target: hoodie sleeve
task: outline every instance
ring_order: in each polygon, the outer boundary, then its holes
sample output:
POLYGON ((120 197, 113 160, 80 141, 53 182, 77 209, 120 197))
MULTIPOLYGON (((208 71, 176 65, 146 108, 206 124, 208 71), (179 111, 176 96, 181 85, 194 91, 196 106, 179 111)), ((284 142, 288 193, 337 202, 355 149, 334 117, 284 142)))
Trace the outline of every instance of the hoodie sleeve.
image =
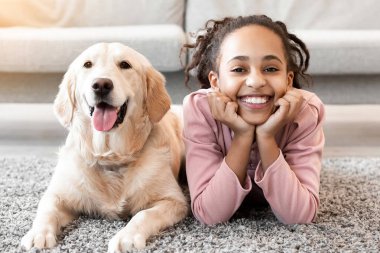
POLYGON ((257 167, 255 174, 255 183, 262 188, 265 197, 274 213, 279 220, 286 224, 305 223, 309 223, 315 220, 319 204, 319 193, 320 177, 322 154, 324 143, 323 123, 325 111, 322 102, 314 95, 306 104, 301 112, 297 117, 291 127, 288 128, 288 132, 284 137, 286 141, 276 161, 268 168, 264 174, 260 162, 257 167))
POLYGON ((186 148, 186 169, 191 199, 191 206, 194 216, 203 223, 208 224, 213 224, 229 220, 241 204, 247 194, 250 192, 252 185, 250 178, 247 173, 245 185, 242 187, 237 177, 225 162, 224 145, 224 141, 220 126, 212 117, 209 107, 206 94, 195 93, 187 96, 184 100, 183 108, 184 126, 183 134, 186 148))

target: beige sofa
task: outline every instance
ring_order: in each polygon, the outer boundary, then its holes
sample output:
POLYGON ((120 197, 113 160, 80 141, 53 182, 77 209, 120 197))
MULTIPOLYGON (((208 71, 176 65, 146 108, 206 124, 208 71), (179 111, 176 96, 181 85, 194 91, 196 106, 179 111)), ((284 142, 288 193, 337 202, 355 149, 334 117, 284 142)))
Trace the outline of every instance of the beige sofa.
POLYGON ((223 0, 109 0, 0 0, 0 102, 52 102, 61 78, 68 65, 83 49, 96 42, 103 41, 118 41, 129 45, 144 54, 158 70, 162 71, 167 78, 169 92, 176 97, 173 102, 180 103, 182 96, 189 91, 183 88, 183 65, 187 60, 185 55, 180 53, 182 44, 189 40, 188 33, 195 31, 202 27, 207 19, 250 14, 266 14, 277 20, 284 21, 292 31, 305 41, 311 52, 310 73, 314 76, 315 84, 311 89, 317 92, 326 103, 380 103, 375 94, 380 91, 380 22, 378 16, 380 4, 377 0, 318 0, 241 0, 237 1, 223 0))

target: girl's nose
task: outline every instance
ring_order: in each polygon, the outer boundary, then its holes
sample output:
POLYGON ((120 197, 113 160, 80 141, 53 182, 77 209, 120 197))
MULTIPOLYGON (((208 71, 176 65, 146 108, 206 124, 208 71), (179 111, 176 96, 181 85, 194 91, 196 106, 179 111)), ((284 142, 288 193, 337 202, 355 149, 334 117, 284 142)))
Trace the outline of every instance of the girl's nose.
POLYGON ((257 88, 261 87, 265 85, 265 80, 262 74, 260 73, 254 72, 247 76, 247 78, 245 82, 247 87, 257 88))

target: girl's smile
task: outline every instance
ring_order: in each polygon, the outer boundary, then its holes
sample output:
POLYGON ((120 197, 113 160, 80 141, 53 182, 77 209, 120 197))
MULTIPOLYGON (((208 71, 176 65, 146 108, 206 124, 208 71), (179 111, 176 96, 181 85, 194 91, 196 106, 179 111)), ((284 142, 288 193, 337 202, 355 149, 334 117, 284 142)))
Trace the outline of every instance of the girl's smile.
POLYGON ((237 97, 238 103, 240 105, 248 108, 249 109, 263 109, 267 107, 272 98, 272 96, 262 95, 244 95, 246 96, 241 96, 237 97))

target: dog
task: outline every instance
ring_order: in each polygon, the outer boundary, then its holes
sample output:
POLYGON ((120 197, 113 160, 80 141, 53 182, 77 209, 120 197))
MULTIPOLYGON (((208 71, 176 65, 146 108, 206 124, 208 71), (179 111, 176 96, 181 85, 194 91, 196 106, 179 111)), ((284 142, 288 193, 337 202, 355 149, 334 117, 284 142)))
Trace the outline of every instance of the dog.
POLYGON ((53 248, 57 243, 57 236, 64 227, 82 214, 113 219, 130 219, 126 226, 119 231, 108 243, 108 252, 124 252, 134 248, 140 249, 146 247, 146 240, 160 231, 180 221, 187 216, 189 208, 187 199, 183 193, 177 180, 184 151, 181 124, 177 116, 170 110, 171 102, 170 97, 165 88, 165 80, 162 74, 153 68, 149 61, 141 54, 129 47, 119 43, 98 43, 85 50, 71 63, 61 82, 54 104, 54 111, 59 121, 68 131, 66 142, 58 154, 58 161, 49 186, 39 202, 36 216, 31 228, 21 240, 21 249, 28 250, 33 247, 42 248, 53 248))

